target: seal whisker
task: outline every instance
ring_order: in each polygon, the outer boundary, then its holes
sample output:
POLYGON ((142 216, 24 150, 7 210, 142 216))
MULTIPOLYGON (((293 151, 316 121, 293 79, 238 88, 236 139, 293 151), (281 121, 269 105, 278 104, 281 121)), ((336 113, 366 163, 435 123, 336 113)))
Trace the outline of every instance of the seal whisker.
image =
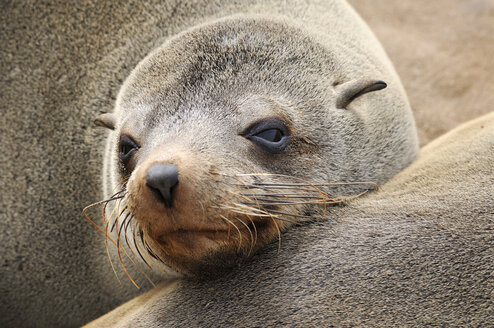
MULTIPOLYGON (((106 207, 108 203, 106 203, 103 209, 103 219, 105 222, 105 235, 109 236, 108 227, 111 220, 116 210, 117 206, 114 204, 113 208, 107 220, 106 219, 106 207)), ((119 282, 121 285, 121 282, 116 271, 112 261, 109 249, 108 242, 109 238, 106 238, 105 241, 106 252, 113 271, 119 282)), ((114 241, 112 240, 115 245, 118 249, 118 244, 114 241)), ((114 222, 118 221, 118 217, 117 216, 114 222)), ((117 200, 120 202, 123 198, 121 198, 117 200)))
MULTIPOLYGON (((115 214, 119 204, 119 202, 121 202, 123 198, 118 200, 116 204, 113 204, 112 210, 107 218, 106 214, 106 210, 108 203, 103 207, 103 221, 105 224, 105 230, 108 235, 112 232, 115 225, 118 220, 118 215, 116 216, 114 221, 113 218, 115 214), (109 229, 108 230, 109 225, 113 220, 110 231, 108 231, 109 229)), ((105 241, 105 244, 108 249, 108 243, 109 242, 105 241)))
POLYGON ((320 199, 316 201, 300 201, 296 202, 292 201, 271 201, 268 199, 263 199, 261 200, 266 202, 244 202, 241 204, 248 205, 268 206, 281 205, 306 205, 311 204, 315 205, 324 204, 322 205, 331 204, 339 204, 343 201, 339 200, 332 200, 320 199))
POLYGON ((149 266, 151 265, 146 261, 150 261, 163 275, 168 273, 158 264, 157 264, 155 260, 163 262, 163 260, 156 255, 152 249, 152 247, 144 240, 144 236, 143 232, 139 227, 137 223, 135 223, 134 228, 134 245, 139 255, 144 262, 149 266), (141 243, 144 248, 142 251, 138 241, 140 238, 141 243))
MULTIPOLYGON (((119 219, 127 207, 126 204, 120 211, 120 206, 124 200, 124 198, 117 200, 116 206, 113 209, 108 219, 110 221, 111 218, 116 210, 118 210, 118 214, 116 214, 115 219, 110 230, 110 232, 114 232, 113 231, 118 224, 119 219)), ((117 237, 118 239, 118 235, 117 233, 117 237)))
MULTIPOLYGON (((133 251, 128 240, 128 228, 133 218, 131 212, 128 213, 129 218, 125 224, 124 233, 125 241, 128 248, 131 252, 131 254, 135 257, 133 258, 137 258, 137 257, 133 251)), ((151 269, 152 271, 152 268, 151 269)))
POLYGON ((248 254, 249 257, 254 246, 254 238, 252 232, 247 224, 240 219, 236 217, 235 218, 235 219, 244 225, 248 231, 250 235, 251 243, 250 248, 248 254))
POLYGON ((265 193, 261 194, 251 193, 244 193, 240 194, 240 195, 248 197, 251 196, 255 196, 257 200, 258 199, 262 199, 258 197, 266 197, 281 198, 285 198, 306 199, 320 199, 320 197, 314 196, 310 196, 303 194, 297 193, 296 195, 295 193, 291 194, 289 193, 285 194, 265 193))
POLYGON ((277 222, 276 221, 275 217, 271 215, 270 217, 274 224, 276 228, 278 237, 278 252, 280 252, 281 248, 281 231, 277 222))
POLYGON ((249 198, 246 196, 242 194, 230 191, 231 190, 226 190, 231 194, 232 194, 237 197, 241 198, 247 201, 254 201, 250 198, 249 198))
MULTIPOLYGON (((250 212, 243 210, 238 210, 232 207, 231 210, 234 213, 245 215, 255 216, 260 217, 268 217, 277 219, 283 221, 285 221, 293 223, 297 223, 297 221, 286 218, 275 216, 272 215, 272 213, 276 214, 273 210, 273 212, 255 208, 250 208, 250 209, 254 211, 255 212, 250 212)), ((286 214, 284 213, 286 212, 280 212, 280 214, 286 214)), ((296 216, 295 214, 291 214, 291 216, 296 216)), ((289 214, 290 213, 286 213, 288 216, 289 214)), ((305 217, 307 216, 302 216, 305 217)))
MULTIPOLYGON (((139 237, 143 246, 144 246, 145 253, 149 255, 150 257, 162 262, 163 262, 161 258, 153 251, 153 247, 149 245, 141 228, 136 229, 138 230, 139 237)), ((138 225, 135 226, 138 227, 138 225)))
MULTIPOLYGON (((137 239, 135 233, 133 239, 135 248, 138 253, 139 257, 151 271, 154 271, 153 266, 148 263, 145 257, 141 254, 140 249, 137 244, 137 239)), ((138 258, 132 250, 132 248, 128 240, 128 229, 130 225, 131 222, 133 222, 133 218, 131 214, 130 217, 125 226, 124 232, 125 234, 125 239, 127 246, 135 258, 138 258)), ((134 229, 132 230, 136 231, 136 224, 134 221, 134 229)), ((158 264, 153 263, 155 266, 159 268, 158 264)), ((161 272, 165 273, 162 269, 161 272)))
MULTIPOLYGON (((321 201, 314 202, 313 204, 324 204, 324 211, 326 211, 326 204, 337 204, 343 202, 343 199, 333 198, 328 194, 317 187, 333 187, 345 185, 371 185, 373 190, 378 190, 378 185, 373 182, 355 182, 333 183, 311 183, 308 181, 296 177, 279 174, 263 173, 252 173, 250 174, 240 174, 236 176, 263 176, 280 177, 302 181, 298 183, 274 182, 255 182, 252 184, 237 184, 248 189, 261 189, 266 191, 270 191, 275 189, 284 190, 296 189, 305 193, 316 193, 320 195, 321 201)), ((254 193, 243 193, 242 196, 252 196, 258 200, 270 202, 275 203, 267 198, 260 199, 261 195, 258 196, 254 193)), ((284 198, 282 194, 271 193, 267 192, 262 194, 267 195, 272 195, 273 197, 284 198)), ((295 194, 296 197, 315 197, 310 199, 317 199, 316 196, 310 195, 303 195, 295 194)), ((284 205, 283 203, 289 204, 284 201, 278 201, 275 205, 284 205)), ((252 202, 246 202, 250 205, 256 205, 252 202)), ((269 205, 264 203, 259 206, 265 206, 269 205)), ((292 205, 296 204, 295 201, 292 205)))
POLYGON ((253 199, 256 202, 250 201, 254 204, 257 204, 262 205, 259 201, 263 202, 267 202, 269 204, 274 205, 274 203, 279 203, 279 205, 289 204, 296 203, 316 203, 326 200, 320 197, 314 198, 318 200, 299 201, 295 201, 282 199, 277 198, 273 199, 261 197, 254 196, 253 199))
MULTIPOLYGON (((117 243, 116 241, 117 254, 121 265, 128 277, 133 281, 129 274, 121 255, 120 238, 120 234, 119 232, 124 224, 124 222, 122 222, 119 229, 117 231, 117 243)), ((155 286, 154 282, 143 272, 139 265, 136 264, 133 260, 128 254, 124 248, 123 250, 127 257, 140 273, 144 275, 147 280, 154 286, 155 286)), ((121 216, 128 206, 126 204, 119 212, 115 219, 113 224, 112 229, 119 224, 118 223, 121 216)), ((120 209, 120 206, 123 199, 119 199, 117 204, 112 212, 116 209, 120 209)), ((139 287, 134 282, 134 283, 138 289, 139 287)), ((110 256, 109 253, 108 251, 108 256, 110 256)), ((111 220, 109 218, 108 222, 111 220)), ((110 260, 111 263, 111 257, 110 260)))
POLYGON ((140 247, 138 244, 138 240, 137 236, 138 232, 138 228, 136 225, 134 228, 134 236, 133 241, 134 239, 134 245, 140 257, 149 268, 150 266, 141 252, 140 247))
POLYGON ((250 221, 252 224, 254 231, 255 238, 254 242, 254 246, 256 245, 258 237, 257 229, 255 223, 252 218, 248 215, 247 216, 247 217, 250 221))
MULTIPOLYGON (((260 187, 278 187, 276 186, 285 187, 297 187, 311 185, 309 186, 322 187, 335 187, 349 185, 371 185, 375 188, 379 188, 377 184, 373 182, 358 182, 336 183, 316 183, 312 184, 307 182, 308 183, 273 183, 259 182, 255 182, 252 184, 247 186, 260 187)), ((236 184, 239 185, 244 185, 242 184, 236 184)))
MULTIPOLYGON (((240 203, 242 204, 236 203, 232 204, 236 207, 229 208, 234 212, 241 214, 247 215, 247 216, 251 215, 263 217, 268 217, 277 219, 293 223, 299 223, 295 221, 284 218, 279 217, 275 217, 271 214, 273 213, 260 208, 263 205, 258 202, 255 196, 253 200, 244 195, 232 192, 231 193, 244 199, 248 200, 248 202, 240 203), (254 213, 242 211, 238 211, 238 207, 245 209, 249 211, 253 211, 254 213), (257 205, 257 207, 247 206, 248 205, 257 205)), ((268 205, 274 205, 273 203, 268 205)), ((286 204, 280 204, 283 205, 288 205, 286 204)), ((279 214, 284 213, 283 211, 279 214)))
MULTIPOLYGON (((105 229, 104 233, 106 237, 105 240, 105 245, 108 258, 113 271, 120 284, 121 282, 116 272, 116 270, 111 259, 111 256, 109 250, 108 244, 108 240, 110 240, 117 248, 118 250, 118 243, 116 242, 109 236, 108 231, 108 226, 110 222, 112 216, 115 211, 116 207, 114 206, 109 218, 105 223, 105 229)), ((139 287, 132 278, 131 278, 122 262, 121 258, 120 261, 127 275, 134 285, 135 287, 139 289, 139 287)), ((105 214, 106 204, 103 210, 103 214, 105 214)), ((120 201, 123 197, 119 199, 120 201)), ((118 220, 118 218, 115 219, 118 220)), ((128 254, 127 257, 129 257, 128 254)))
POLYGON ((238 204, 234 204, 236 208, 231 210, 235 212, 255 212, 257 216, 271 215, 276 214, 272 217, 282 220, 287 216, 297 218, 310 218, 310 216, 282 211, 270 208, 272 206, 294 206, 294 212, 297 212, 297 205, 324 205, 323 211, 326 213, 328 205, 336 205, 361 196, 371 190, 376 190, 379 188, 377 184, 370 182, 327 183, 313 183, 296 177, 279 174, 262 173, 258 174, 239 174, 238 177, 244 176, 271 177, 280 177, 300 181, 295 183, 281 182, 256 182, 249 184, 243 183, 235 184, 249 190, 264 190, 260 193, 252 192, 239 193, 238 196, 244 199, 249 199, 238 204), (372 187, 354 196, 333 198, 328 193, 321 190, 320 187, 334 187, 344 185, 367 185, 372 187), (296 189, 297 192, 274 192, 272 191, 290 190, 296 189), (241 207, 241 205, 248 206, 247 209, 241 207))
POLYGON ((150 245, 149 247, 149 243, 148 245, 146 241, 145 245, 145 249, 147 253, 149 253, 150 256, 156 260, 160 260, 161 262, 161 258, 159 258, 159 257, 152 249, 150 245))
MULTIPOLYGON (((121 224, 119 229, 117 232, 117 253, 122 267, 127 274, 130 279, 130 275, 128 272, 121 256, 120 247, 120 235, 118 231, 121 231, 123 224, 124 226, 124 222, 128 217, 129 215, 127 214, 124 220, 121 224)), ((150 278, 134 260, 128 255, 127 251, 123 248, 122 250, 127 257, 140 273, 150 282, 152 286, 155 286, 154 282, 150 279, 150 278)), ((126 205, 122 211, 123 212, 127 206, 126 205)), ((133 254, 134 254, 130 248, 129 248, 132 253, 133 254)), ((117 221, 118 219, 120 217, 117 217, 117 221)), ((139 288, 138 286, 135 287, 139 288)))
POLYGON ((343 198, 342 197, 341 203, 343 203, 350 200, 358 198, 369 192, 369 190, 364 190, 364 191, 356 195, 351 196, 343 198))
MULTIPOLYGON (((122 260, 120 250, 121 246, 120 239, 122 229, 125 225, 125 221, 128 219, 129 215, 129 213, 127 213, 124 218, 124 219, 121 223, 119 228, 117 231, 117 253, 119 258, 122 265, 124 265, 122 260)), ((127 207, 128 206, 124 206, 124 207, 120 213, 122 214, 123 212, 127 207)), ((116 221, 118 221, 121 215, 119 215, 116 221)), ((133 255, 132 249, 131 252, 133 255)))
MULTIPOLYGON (((289 213, 287 212, 279 211, 268 209, 266 209, 266 212, 276 214, 285 215, 294 217, 299 218, 311 218, 311 216, 304 215, 300 214, 289 213)), ((281 220, 285 219, 286 218, 274 217, 281 220)))
MULTIPOLYGON (((110 255, 108 245, 108 241, 112 242, 117 248, 118 251, 119 245, 109 234, 108 228, 112 217, 113 217, 119 207, 120 202, 122 201, 125 196, 125 190, 121 190, 108 199, 101 201, 96 202, 87 206, 83 209, 82 213, 85 219, 92 225, 101 233, 105 236, 105 241, 107 253, 112 269, 119 283, 121 283, 121 281, 117 274, 110 255), (105 230, 101 229, 86 213, 89 209, 102 204, 104 204, 102 211, 104 218, 105 226, 105 230), (107 203, 119 200, 118 204, 115 204, 109 217, 106 221, 106 206, 109 204, 107 203)), ((156 285, 154 283, 145 272, 144 273, 138 264, 134 262, 125 249, 123 249, 124 254, 144 277, 154 286, 156 285)), ((125 266, 120 256, 120 260, 125 273, 134 286, 138 289, 140 289, 139 285, 135 281, 130 275, 125 266)), ((115 219, 115 221, 118 221, 119 217, 123 211, 121 211, 119 215, 115 219)), ((117 241, 119 237, 117 233, 117 241)))
MULTIPOLYGON (((144 245, 146 250, 154 264, 157 265, 153 258, 157 261, 164 263, 163 259, 158 255, 157 255, 153 249, 153 247, 147 243, 147 241, 146 240, 144 245)), ((158 266, 159 270, 162 272, 166 273, 165 271, 161 269, 162 268, 158 266)))
POLYGON ((245 174, 237 174, 236 177, 251 176, 255 176, 276 177, 280 177, 289 179, 293 179, 298 181, 302 181, 302 183, 290 183, 292 184, 284 183, 275 183, 257 182, 253 184, 256 185, 290 185, 295 186, 297 185, 302 186, 308 184, 314 186, 331 186, 354 185, 362 185, 360 184, 368 185, 372 185, 377 189, 380 187, 376 183, 367 181, 340 182, 322 183, 317 183, 313 184, 303 179, 288 175, 272 173, 249 173, 245 174))
POLYGON ((317 190, 305 188, 300 188, 301 186, 275 185, 271 186, 267 185, 258 185, 254 184, 252 185, 238 185, 249 189, 253 189, 274 190, 289 190, 306 191, 311 192, 318 193, 317 190))
POLYGON ((106 237, 104 238, 112 238, 104 231, 91 219, 89 217, 86 212, 91 208, 92 208, 98 205, 105 204, 105 205, 109 202, 125 197, 123 196, 116 196, 110 198, 106 200, 96 202, 85 207, 82 211, 83 217, 100 232, 106 237))
MULTIPOLYGON (((161 273, 166 274, 168 273, 155 261, 159 261, 163 262, 161 258, 157 258, 152 250, 150 254, 147 250, 147 249, 151 247, 147 245, 144 245, 146 249, 146 252, 143 253, 150 256, 146 256, 146 258, 153 264, 151 265, 155 266, 161 273)), ((140 252, 139 250, 138 250, 142 260, 149 266, 149 265, 146 260, 140 252)), ((134 231, 137 231, 139 228, 136 222, 134 226, 134 231)), ((135 242, 137 238, 134 238, 135 242)), ((154 271, 153 269, 150 270, 154 271)))
POLYGON ((272 187, 281 186, 292 187, 307 186, 307 184, 305 183, 272 183, 256 182, 252 184, 255 186, 267 186, 272 187))
POLYGON ((239 237, 239 245, 237 249, 237 252, 240 252, 241 246, 242 245, 241 232, 239 228, 230 220, 225 217, 226 216, 220 215, 220 219, 221 218, 232 225, 238 231, 239 237))

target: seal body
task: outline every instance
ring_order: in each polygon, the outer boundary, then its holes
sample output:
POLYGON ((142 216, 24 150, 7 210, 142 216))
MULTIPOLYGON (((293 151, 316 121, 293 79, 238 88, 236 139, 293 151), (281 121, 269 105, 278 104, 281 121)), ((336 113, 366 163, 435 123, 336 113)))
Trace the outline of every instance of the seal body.
POLYGON ((244 266, 217 279, 208 281, 177 280, 166 283, 105 315, 87 326, 124 327, 173 327, 179 325, 208 327, 308 326, 383 326, 431 325, 489 326, 493 318, 492 310, 493 270, 492 255, 494 206, 491 200, 494 193, 493 155, 494 149, 494 113, 468 123, 439 138, 423 148, 415 162, 384 185, 380 191, 352 202, 351 206, 338 208, 323 222, 307 224, 287 232, 283 239, 283 246, 279 252, 276 247, 269 247, 244 266))
POLYGON ((408 165, 417 153, 417 141, 414 122, 402 87, 384 52, 366 26, 344 1, 309 4, 303 12, 293 11, 292 7, 260 10, 257 6, 214 20, 206 21, 171 38, 144 59, 125 82, 119 94, 114 112, 99 120, 114 130, 108 138, 105 159, 105 186, 108 197, 115 191, 121 206, 111 225, 131 236, 141 236, 140 248, 174 270, 190 276, 204 276, 234 265, 247 256, 280 237, 280 233, 296 223, 314 219, 319 213, 315 204, 303 200, 319 192, 335 202, 356 192, 353 183, 366 182, 381 184, 408 165), (286 190, 295 183, 306 183, 296 196, 286 190), (305 190, 324 183, 335 183, 330 190, 305 190))

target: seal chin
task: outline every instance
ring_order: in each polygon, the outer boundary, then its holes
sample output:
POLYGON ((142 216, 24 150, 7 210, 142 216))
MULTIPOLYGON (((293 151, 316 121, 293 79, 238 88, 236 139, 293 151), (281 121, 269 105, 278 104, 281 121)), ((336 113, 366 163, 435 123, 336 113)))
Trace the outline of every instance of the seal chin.
MULTIPOLYGON (((262 247, 277 236, 279 227, 261 217, 255 222, 251 220, 249 225, 237 224, 237 229, 229 225, 224 228, 178 229, 171 231, 144 231, 146 238, 152 246, 152 251, 167 265, 179 272, 188 276, 213 276, 217 270, 224 270, 238 263, 262 247)), ((245 222, 240 218, 236 218, 238 222, 245 222)))
POLYGON ((213 250, 218 248, 230 238, 230 231, 216 230, 190 230, 180 229, 178 230, 161 234, 155 241, 159 243, 161 249, 168 255, 183 255, 188 254, 189 256, 194 253, 201 252, 205 250, 213 250))

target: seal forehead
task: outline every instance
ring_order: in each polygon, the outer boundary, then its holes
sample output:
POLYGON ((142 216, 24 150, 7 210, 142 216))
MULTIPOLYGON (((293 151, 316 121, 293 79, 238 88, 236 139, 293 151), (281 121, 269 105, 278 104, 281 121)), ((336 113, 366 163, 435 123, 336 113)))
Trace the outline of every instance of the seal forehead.
POLYGON ((121 105, 132 109, 138 106, 156 109, 152 116, 169 114, 176 111, 183 104, 200 103, 205 106, 207 102, 223 102, 227 99, 235 98, 239 93, 268 94, 282 94, 289 92, 293 95, 301 94, 299 98, 319 98, 322 93, 326 93, 335 77, 332 73, 336 64, 331 52, 294 27, 280 20, 247 17, 236 17, 201 26, 185 32, 170 40, 152 53, 137 67, 127 81, 121 93, 121 105), (303 81, 297 81, 295 77, 303 74, 303 81), (307 47, 299 47, 300 43, 306 43, 307 47))

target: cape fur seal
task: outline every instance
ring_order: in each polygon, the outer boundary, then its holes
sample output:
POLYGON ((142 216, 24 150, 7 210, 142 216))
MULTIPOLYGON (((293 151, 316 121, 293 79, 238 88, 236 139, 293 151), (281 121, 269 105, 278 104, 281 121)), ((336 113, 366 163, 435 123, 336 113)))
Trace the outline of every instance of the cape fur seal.
MULTIPOLYGON (((194 26, 240 13, 284 16, 298 21, 312 30, 340 30, 355 48, 351 57, 364 57, 358 44, 360 38, 372 43, 372 52, 383 53, 374 38, 355 13, 340 1, 233 1, 222 0, 206 1, 159 0, 142 2, 120 1, 118 5, 103 1, 79 1, 71 5, 23 1, 4 2, 0 11, 0 38, 2 42, 2 53, 0 57, 2 120, 0 131, 3 141, 3 155, 0 161, 2 189, 0 220, 3 233, 0 238, 4 250, 1 255, 0 310, 0 327, 62 327, 77 326, 108 311, 138 293, 125 278, 123 270, 115 270, 121 280, 109 278, 114 274, 107 258, 103 239, 93 227, 81 222, 80 212, 85 205, 104 198, 100 189, 101 147, 94 146, 105 142, 105 132, 87 127, 97 113, 112 111, 117 91, 134 66, 151 51, 173 36, 194 26), (361 34, 354 36, 352 30, 361 34)), ((357 102, 374 97, 387 97, 399 84, 383 75, 379 76, 389 84, 388 89, 363 95, 357 102)), ((390 65, 384 54, 378 57, 379 64, 389 69, 390 65)), ((149 288, 142 280, 137 283, 144 289, 149 288)), ((132 273, 135 280, 140 277, 132 273)))
POLYGON ((368 183, 381 184, 408 165, 414 159, 418 147, 414 122, 404 91, 382 49, 351 9, 343 2, 328 3, 324 19, 330 25, 322 26, 316 15, 316 7, 308 7, 302 17, 288 13, 236 14, 195 26, 171 38, 142 61, 125 82, 118 97, 114 113, 101 115, 96 122, 115 131, 109 135, 105 159, 105 174, 112 183, 105 186, 108 197, 118 203, 107 227, 115 232, 117 243, 123 245, 123 234, 131 252, 146 260, 146 253, 180 273, 191 276, 217 274, 223 268, 230 267, 277 238, 291 225, 320 217, 317 205, 340 203, 344 196, 364 191, 355 184, 368 183))
POLYGON ((494 287, 493 271, 494 217, 494 171, 494 112, 461 126, 424 147, 415 162, 384 185, 380 191, 332 212, 325 221, 303 225, 286 232, 280 252, 275 246, 269 247, 241 268, 209 282, 181 279, 166 283, 131 301, 86 326, 89 327, 169 327, 186 326, 209 327, 310 326, 490 326, 494 320, 492 292, 494 287))

